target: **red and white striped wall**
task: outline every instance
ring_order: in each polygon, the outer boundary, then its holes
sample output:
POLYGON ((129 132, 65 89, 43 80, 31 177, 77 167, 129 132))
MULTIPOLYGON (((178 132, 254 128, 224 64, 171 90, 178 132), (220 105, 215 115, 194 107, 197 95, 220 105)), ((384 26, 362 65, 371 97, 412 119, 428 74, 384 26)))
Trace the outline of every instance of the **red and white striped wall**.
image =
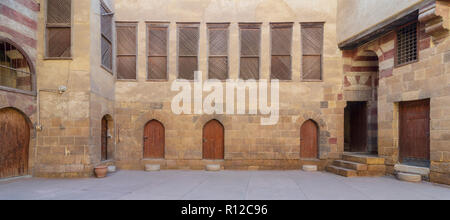
POLYGON ((37 35, 38 17, 38 13, 40 10, 40 4, 33 0, 0 0, 0 38, 6 38, 18 45, 26 52, 28 56, 34 64, 37 54, 37 35))

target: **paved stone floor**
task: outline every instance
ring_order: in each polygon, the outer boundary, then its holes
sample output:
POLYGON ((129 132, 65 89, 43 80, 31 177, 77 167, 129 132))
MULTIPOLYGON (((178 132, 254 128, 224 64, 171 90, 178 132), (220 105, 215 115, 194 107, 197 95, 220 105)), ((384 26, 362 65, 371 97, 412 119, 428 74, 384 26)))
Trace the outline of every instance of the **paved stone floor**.
POLYGON ((164 171, 151 173, 136 171, 121 171, 110 175, 104 179, 52 179, 24 178, 7 181, 0 181, 0 200, 38 199, 43 200, 64 199, 75 200, 83 199, 92 200, 114 199, 127 200, 153 199, 175 200, 282 200, 335 199, 365 199, 404 199, 411 200, 432 199, 450 199, 450 187, 428 183, 408 183, 399 181, 392 177, 364 178, 346 178, 323 172, 309 173, 298 171, 231 171, 213 172, 191 171, 164 171))

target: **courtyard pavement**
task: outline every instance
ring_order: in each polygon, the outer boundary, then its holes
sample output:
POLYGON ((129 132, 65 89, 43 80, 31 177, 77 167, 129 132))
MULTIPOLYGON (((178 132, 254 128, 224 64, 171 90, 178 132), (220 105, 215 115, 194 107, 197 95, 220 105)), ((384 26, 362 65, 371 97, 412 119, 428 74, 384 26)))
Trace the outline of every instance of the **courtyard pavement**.
POLYGON ((397 200, 401 199, 412 200, 437 200, 441 199, 450 200, 450 187, 428 183, 409 183, 399 181, 392 177, 360 178, 346 178, 323 172, 310 173, 299 171, 228 171, 214 172, 192 171, 164 171, 151 173, 138 171, 120 171, 102 179, 57 179, 23 178, 14 180, 0 181, 0 200, 52 200, 56 199, 69 200, 172 200, 324 200, 372 200, 377 199, 397 200))

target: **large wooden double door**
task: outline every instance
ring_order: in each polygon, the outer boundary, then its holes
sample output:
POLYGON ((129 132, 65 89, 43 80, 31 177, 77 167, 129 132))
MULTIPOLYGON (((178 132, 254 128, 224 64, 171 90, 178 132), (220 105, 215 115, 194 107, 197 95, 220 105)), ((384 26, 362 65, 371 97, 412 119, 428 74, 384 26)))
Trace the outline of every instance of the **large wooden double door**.
POLYGON ((28 157, 30 134, 30 128, 24 116, 16 110, 10 108, 0 109, 0 178, 5 178, 21 176, 28 174, 28 157))

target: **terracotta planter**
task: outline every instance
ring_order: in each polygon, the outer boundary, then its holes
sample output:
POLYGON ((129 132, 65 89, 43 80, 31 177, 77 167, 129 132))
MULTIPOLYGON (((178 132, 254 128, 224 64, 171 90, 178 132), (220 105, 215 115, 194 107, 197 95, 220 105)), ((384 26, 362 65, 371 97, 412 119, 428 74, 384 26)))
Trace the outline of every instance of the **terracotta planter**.
POLYGON ((108 167, 106 166, 99 166, 95 168, 94 171, 97 178, 102 178, 106 177, 108 171, 108 167))

